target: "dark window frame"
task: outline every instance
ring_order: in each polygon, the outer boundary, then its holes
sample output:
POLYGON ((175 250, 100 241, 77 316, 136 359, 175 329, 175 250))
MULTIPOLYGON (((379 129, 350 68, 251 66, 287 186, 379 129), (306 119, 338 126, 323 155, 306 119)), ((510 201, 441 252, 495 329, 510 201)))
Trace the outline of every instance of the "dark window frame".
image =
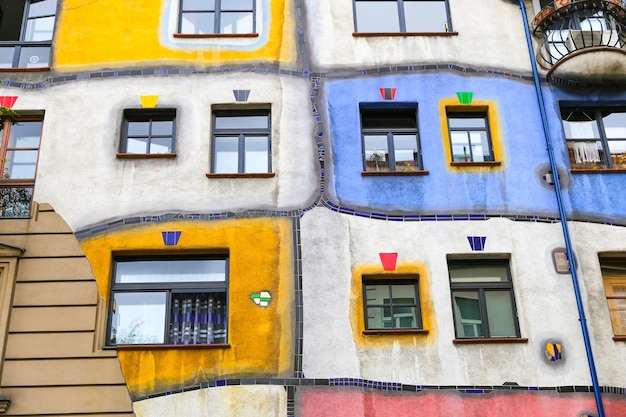
POLYGON ((448 129, 448 137, 450 144, 451 163, 458 164, 491 164, 496 162, 490 123, 488 111, 473 110, 471 111, 464 111, 446 110, 446 121, 448 129), (489 156, 488 154, 489 160, 475 161, 473 156, 471 136, 471 132, 485 132, 487 137, 489 156), (468 141, 469 153, 469 160, 461 161, 455 160, 454 149, 454 145, 452 139, 452 132, 466 132, 468 141), (484 128, 472 126, 458 127, 452 127, 450 121, 452 119, 458 120, 465 119, 484 119, 484 128))
POLYGON ((177 347, 186 346, 223 346, 228 344, 229 290, 229 258, 228 254, 220 255, 168 255, 158 256, 153 255, 145 256, 117 256, 113 259, 112 274, 110 283, 108 312, 105 347, 146 346, 157 348, 165 346, 177 347), (222 343, 193 344, 189 345, 181 344, 171 344, 170 333, 172 301, 172 295, 184 293, 224 294, 224 317, 225 321, 224 336, 222 343), (114 314, 115 294, 149 293, 152 292, 166 292, 163 332, 164 343, 120 343, 112 342, 112 330, 114 314), (136 283, 116 283, 117 264, 121 262, 150 261, 187 261, 189 260, 223 260, 225 264, 225 274, 224 281, 212 282, 158 282, 136 283))
POLYGON ((356 35, 357 33, 365 34, 369 33, 374 34, 392 34, 396 33, 401 34, 409 34, 413 33, 418 34, 427 34, 431 33, 436 34, 446 33, 455 34, 453 31, 449 4, 449 0, 352 0, 353 6, 353 21, 356 35), (446 14, 446 22, 443 31, 408 32, 406 29, 406 15, 404 6, 404 2, 418 2, 421 1, 437 1, 445 4, 446 14), (398 31, 389 32, 387 31, 359 31, 357 11, 357 2, 367 2, 369 1, 383 1, 396 3, 398 11, 398 23, 399 27, 398 31))
MULTIPOLYGON (((49 70, 50 66, 50 55, 52 42, 56 25, 56 17, 58 10, 59 4, 58 0, 54 0, 54 14, 44 14, 33 17, 29 16, 31 4, 35 0, 23 0, 23 10, 21 18, 20 29, 18 39, 6 40, 0 41, 0 49, 5 48, 13 48, 11 67, 2 67, 0 69, 5 70, 15 69, 40 71, 49 70), (31 41, 25 40, 27 32, 27 26, 29 22, 38 19, 52 18, 54 18, 52 32, 49 40, 31 41), (30 48, 48 48, 48 51, 45 64, 28 67, 30 66, 20 66, 20 61, 23 50, 27 50, 30 48)), ((39 56, 34 55, 29 60, 32 64, 36 64, 40 61, 33 62, 32 59, 39 56)), ((3 20, 11 18, 9 14, 3 16, 3 20)), ((13 2, 17 2, 17 0, 10 0, 13 2)))
POLYGON ((174 156, 176 151, 176 133, 177 129, 176 116, 176 109, 126 109, 123 114, 123 118, 120 142, 118 157, 165 157, 174 156), (130 136, 130 138, 139 137, 147 139, 146 148, 146 152, 142 153, 134 153, 128 152, 129 126, 131 122, 149 122, 150 124, 148 136, 130 136), (150 150, 152 139, 165 138, 171 138, 170 152, 164 153, 151 153, 150 150), (152 135, 152 123, 156 121, 172 121, 172 130, 171 135, 152 135))
POLYGON ((211 173, 206 176, 267 176, 272 174, 272 134, 271 113, 271 109, 242 109, 240 110, 213 110, 212 115, 211 156, 211 173), (267 136, 267 172, 251 172, 247 171, 245 166, 246 144, 245 138, 249 136, 267 136), (216 172, 217 159, 216 144, 216 138, 237 136, 238 140, 237 152, 238 162, 238 167, 237 172, 216 172), (216 128, 216 124, 217 118, 224 117, 246 117, 248 116, 263 116, 267 118, 267 127, 263 128, 216 128))
POLYGON ((257 25, 257 10, 256 1, 252 0, 252 9, 236 10, 237 12, 252 12, 252 32, 244 32, 226 33, 220 32, 221 28, 221 24, 222 14, 228 13, 235 10, 222 10, 222 0, 215 0, 215 8, 211 10, 183 9, 184 0, 181 0, 178 15, 177 35, 190 36, 188 37, 217 36, 235 36, 256 35, 257 25), (203 34, 199 33, 190 33, 182 31, 183 15, 187 13, 214 14, 213 20, 214 30, 212 33, 203 34))
POLYGON ((451 291, 451 301, 455 334, 455 340, 460 341, 466 340, 473 341, 488 341, 492 339, 500 341, 508 340, 523 341, 527 339, 521 339, 521 334, 517 310, 516 301, 509 261, 508 259, 448 259, 448 264, 449 280, 451 291), (485 293, 489 291, 508 291, 510 296, 510 303, 515 335, 503 336, 491 336, 490 332, 485 293), (457 316, 455 305, 455 291, 473 291, 478 293, 479 312, 483 335, 466 336, 458 334, 457 327, 459 324, 463 324, 457 316), (463 283, 453 282, 452 273, 453 269, 467 267, 472 268, 486 265, 502 267, 506 274, 508 281, 504 282, 472 281, 463 283))
POLYGON ((423 165, 422 152, 419 133, 418 108, 417 103, 405 102, 395 103, 359 103, 362 166, 364 174, 396 174, 425 173, 423 165), (408 163, 407 170, 398 170, 396 160, 396 148, 395 137, 400 135, 415 135, 415 143, 412 164, 407 161, 399 161, 408 163), (385 135, 387 148, 384 161, 373 160, 368 154, 369 150, 366 147, 366 139, 367 135, 385 135), (376 164, 375 171, 368 169, 368 161, 376 164), (413 122, 414 126, 402 125, 402 120, 413 122), (387 164, 383 167, 383 171, 379 171, 378 161, 387 164), (372 126, 379 123, 381 126, 372 126))
POLYGON ((17 199, 26 199, 26 192, 28 195, 28 210, 22 210, 21 215, 5 216, 1 206, 0 209, 0 218, 26 218, 30 217, 32 203, 35 184, 36 180, 43 128, 43 115, 39 116, 21 116, 15 119, 7 118, 0 119, 0 123, 2 123, 0 138, 0 207, 4 200, 17 199), (38 122, 41 126, 39 133, 39 141, 37 147, 8 147, 11 131, 17 125, 19 129, 19 122, 23 124, 27 122, 38 122), (8 152, 32 152, 37 151, 34 172, 32 178, 10 178, 8 170, 11 164, 10 158, 8 158, 8 152))
POLYGON ((626 136, 621 138, 608 138, 603 119, 603 113, 607 112, 612 113, 622 113, 626 114, 626 101, 608 102, 600 102, 592 103, 588 102, 566 101, 559 102, 559 111, 564 137, 569 155, 572 172, 596 173, 617 172, 622 172, 626 171, 626 152, 624 152, 618 157, 614 158, 610 151, 609 142, 626 141, 626 136), (573 112, 588 113, 595 117, 595 125, 597 129, 599 138, 583 138, 567 137, 567 133, 565 127, 566 117, 571 119, 573 112), (590 167, 585 167, 585 162, 578 164, 573 159, 573 150, 569 144, 578 142, 591 142, 600 143, 602 148, 599 149, 600 157, 600 161, 596 163, 592 163, 590 167), (569 113, 569 118, 565 115, 569 113))
POLYGON ((405 275, 362 275, 362 291, 364 326, 363 334, 367 334, 412 333, 427 333, 423 326, 423 316, 421 304, 419 282, 419 275, 415 274, 409 274, 405 275), (368 308, 390 308, 390 314, 392 327, 370 328, 368 322, 368 308), (395 327, 393 310, 396 308, 407 308, 415 307, 415 327, 395 327), (412 285, 414 290, 415 303, 398 303, 394 304, 391 291, 393 285, 412 285), (389 293, 389 304, 382 304, 368 303, 368 297, 367 293, 368 285, 387 285, 389 293))

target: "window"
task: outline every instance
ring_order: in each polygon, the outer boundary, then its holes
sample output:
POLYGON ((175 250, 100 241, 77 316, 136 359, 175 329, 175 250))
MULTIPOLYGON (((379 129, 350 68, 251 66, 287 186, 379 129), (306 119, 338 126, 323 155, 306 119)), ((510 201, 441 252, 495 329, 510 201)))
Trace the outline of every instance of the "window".
POLYGON ((0 2, 0 68, 49 68, 49 59, 57 5, 57 0, 11 0, 0 2))
POLYGON ((0 125, 2 133, 0 147, 0 218, 15 217, 28 217, 30 213, 30 207, 34 188, 42 126, 42 120, 20 119, 18 123, 14 125, 9 119, 4 119, 0 125))
POLYGON ((610 316, 615 336, 622 336, 626 337, 626 262, 622 259, 609 259, 605 258, 600 261, 610 316))
POLYGON ((354 0, 355 32, 391 33, 396 32, 408 33, 447 32, 451 31, 451 27, 447 4, 447 0, 354 0))
POLYGON ((626 169, 626 107, 594 107, 570 106, 566 105, 561 107, 561 115, 569 156, 573 169, 626 169))
POLYGON ((447 112, 447 119, 451 144, 452 158, 452 162, 490 162, 494 161, 494 154, 490 134, 488 117, 486 112, 447 112))
POLYGON ((174 151, 175 133, 176 129, 175 122, 176 111, 172 110, 136 109, 138 110, 124 110, 124 122, 120 147, 121 154, 138 154, 143 155, 166 154, 172 154, 174 151))
POLYGON ((227 344, 227 289, 228 261, 226 257, 187 258, 181 257, 120 259, 115 260, 110 302, 108 345, 135 344, 227 344))
POLYGON ((365 320, 365 330, 413 330, 422 329, 422 322, 419 298, 419 291, 417 277, 409 277, 401 279, 391 280, 374 277, 363 278, 363 292, 365 320))
POLYGON ((411 107, 384 107, 361 103, 361 119, 364 166, 364 171, 376 172, 397 171, 411 171, 422 170, 421 153, 419 145, 417 122, 417 108, 414 102, 411 107))
POLYGON ((270 110, 260 110, 258 111, 216 111, 213 115, 213 134, 212 173, 218 174, 249 173, 271 173, 270 118, 270 110))
POLYGON ((507 260, 457 261, 451 259, 448 263, 451 286, 452 300, 456 335, 457 339, 466 338, 519 338, 520 334, 516 317, 514 294, 507 260))
POLYGON ((179 33, 184 34, 206 35, 207 34, 250 34, 255 33, 256 0, 181 0, 179 27, 179 33))

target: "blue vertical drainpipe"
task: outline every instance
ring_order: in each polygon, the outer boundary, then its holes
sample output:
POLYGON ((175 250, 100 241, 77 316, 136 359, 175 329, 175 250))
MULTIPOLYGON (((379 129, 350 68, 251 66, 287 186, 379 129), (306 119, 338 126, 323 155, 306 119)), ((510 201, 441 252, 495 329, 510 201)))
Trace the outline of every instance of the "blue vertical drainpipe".
POLYGON ((598 413, 598 417, 605 417, 601 396, 589 335, 577 274, 566 216, 564 208, 557 168, 555 160, 545 108, 544 100, 540 84, 529 27, 524 0, 512 0, 518 1, 520 6, 533 75, 535 89, 543 126, 545 140, 547 147, 551 170, 554 177, 554 181, 555 191, 561 224, 565 242, 567 257, 569 261, 570 268, 573 285, 583 336, 595 400, 598 413))

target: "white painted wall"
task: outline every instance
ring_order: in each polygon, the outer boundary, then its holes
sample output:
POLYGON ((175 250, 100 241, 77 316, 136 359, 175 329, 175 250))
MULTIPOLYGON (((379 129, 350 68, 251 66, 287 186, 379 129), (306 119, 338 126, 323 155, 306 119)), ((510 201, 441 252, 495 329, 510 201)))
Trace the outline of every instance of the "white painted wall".
POLYGON ((136 417, 231 417, 249 416, 268 417, 284 416, 288 413, 286 408, 287 400, 286 390, 281 386, 266 386, 232 386, 203 389, 180 393, 173 395, 163 396, 132 403, 136 417))
MULTIPOLYGON (((301 221, 303 262, 304 330, 303 372, 308 378, 353 377, 410 384, 454 385, 500 385, 509 380, 527 386, 591 385, 570 275, 556 274, 551 259, 552 249, 564 246, 560 224, 517 222, 504 219, 464 222, 386 222, 339 214, 319 207, 306 213, 301 221), (349 314, 352 305, 351 284, 353 268, 367 265, 380 265, 379 252, 399 252, 398 263, 422 262, 428 269, 437 327, 429 330, 436 335, 433 345, 409 347, 394 343, 392 348, 359 348, 355 342, 349 314), (446 255, 450 254, 487 258, 491 255, 510 254, 510 265, 522 338, 529 338, 528 343, 455 345, 451 342, 455 338, 446 255), (557 339, 563 344, 564 360, 556 364, 547 362, 544 353, 545 343, 557 339), (472 252, 466 236, 487 236, 485 252, 472 252)), ((601 385, 622 386, 626 363, 613 360, 626 354, 626 344, 614 341, 597 256, 597 251, 626 250, 626 229, 590 224, 575 224, 572 229, 580 266, 581 286, 601 385)), ((393 338, 393 336, 367 336, 371 338, 393 338)))
MULTIPOLYGON (((506 70, 518 72, 531 72, 520 8, 516 3, 503 0, 482 0, 478 1, 448 0, 453 31, 458 32, 458 36, 390 36, 354 37, 353 0, 315 0, 305 2, 305 24, 310 60, 316 71, 330 71, 347 67, 361 69, 376 67, 434 63, 439 64, 455 64, 472 68, 506 70)), ((526 2, 530 22, 534 14, 531 2, 526 2)))
POLYGON ((137 215, 173 212, 208 213, 254 209, 286 210, 310 205, 319 192, 319 173, 310 100, 308 79, 240 73, 219 75, 157 76, 79 81, 33 91, 0 88, 0 95, 19 95, 14 110, 44 110, 45 114, 34 200, 43 203, 50 203, 75 231, 105 221, 137 215), (229 104, 234 108, 258 105, 271 106, 273 178, 233 179, 207 178, 205 174, 210 172, 211 106, 229 104), (129 108, 140 108, 140 95, 160 95, 157 108, 175 107, 177 111, 176 159, 117 159, 123 110, 129 108), (247 104, 235 102, 233 89, 252 89, 247 104))

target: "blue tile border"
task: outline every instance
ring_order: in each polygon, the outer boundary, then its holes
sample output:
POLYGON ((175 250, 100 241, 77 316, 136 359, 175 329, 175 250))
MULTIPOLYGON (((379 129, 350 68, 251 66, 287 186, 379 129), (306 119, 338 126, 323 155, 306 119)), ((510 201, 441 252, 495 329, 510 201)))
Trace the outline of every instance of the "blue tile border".
MULTIPOLYGON (((550 387, 524 386, 509 384, 491 386, 487 385, 416 385, 387 381, 379 381, 360 378, 343 377, 324 379, 303 378, 252 378, 230 379, 210 380, 197 385, 150 395, 133 400, 138 401, 186 392, 202 389, 230 386, 247 386, 252 385, 283 386, 288 393, 288 407, 290 412, 295 412, 294 408, 295 394, 297 387, 323 387, 332 389, 339 388, 344 389, 348 387, 367 390, 405 392, 413 392, 418 393, 426 391, 456 391, 463 394, 478 395, 490 394, 495 391, 552 391, 559 394, 582 393, 593 393, 593 386, 558 386, 550 387)), ((626 388, 620 387, 603 386, 599 389, 604 393, 620 395, 626 395, 626 388)))

